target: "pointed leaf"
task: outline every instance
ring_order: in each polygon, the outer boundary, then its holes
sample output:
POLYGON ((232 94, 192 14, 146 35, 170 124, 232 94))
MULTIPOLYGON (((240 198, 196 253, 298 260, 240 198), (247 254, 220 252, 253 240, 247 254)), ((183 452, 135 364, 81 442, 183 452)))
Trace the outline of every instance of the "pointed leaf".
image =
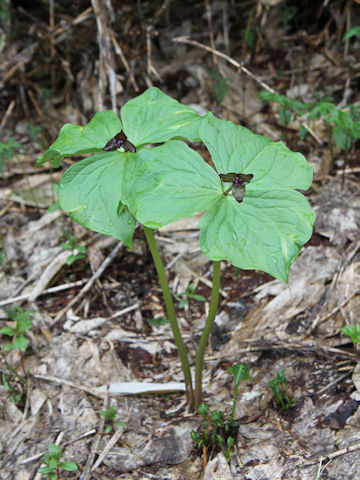
POLYGON ((235 383, 235 386, 238 387, 241 381, 244 380, 251 380, 251 378, 249 368, 246 364, 237 364, 231 367, 228 367, 228 372, 232 375, 233 375, 235 383))
POLYGON ((14 337, 13 344, 15 348, 17 348, 22 351, 25 351, 29 343, 29 342, 24 336, 14 337))
POLYGON ((55 168, 58 167, 62 159, 67 156, 72 155, 101 152, 108 140, 120 131, 122 127, 119 117, 112 110, 109 110, 96 113, 87 125, 81 126, 69 123, 64 125, 61 129, 57 139, 42 156, 37 159, 36 166, 39 166, 48 161, 52 161, 55 168))
POLYGON ((77 471, 78 469, 78 467, 76 463, 69 461, 64 461, 66 462, 61 462, 59 466, 64 470, 69 471, 77 471))
POLYGON ((287 190, 272 191, 256 190, 250 191, 249 185, 246 194, 242 203, 237 203, 235 199, 229 196, 221 198, 202 218, 200 222, 200 245, 204 254, 213 260, 229 260, 233 265, 243 269, 257 269, 268 273, 276 278, 287 281, 290 267, 297 257, 303 244, 307 242, 311 235, 315 215, 305 197, 295 191, 287 190))
POLYGON ((125 132, 131 142, 136 146, 152 143, 161 143, 174 138, 183 138, 194 141, 199 141, 199 127, 201 118, 196 111, 189 107, 180 103, 176 100, 170 97, 157 88, 153 87, 126 103, 121 110, 121 117, 124 127, 125 132))
POLYGON ((54 444, 50 443, 49 448, 48 446, 48 451, 51 456, 59 460, 61 456, 62 452, 61 448, 58 446, 54 444))
POLYGON ((150 228, 158 228, 182 217, 191 217, 194 213, 206 210, 222 195, 221 182, 215 171, 193 150, 182 141, 170 141, 160 146, 153 148, 145 148, 138 150, 134 162, 128 162, 124 175, 122 187, 122 197, 123 201, 138 221, 150 228))
POLYGON ((0 329, 0 334, 6 335, 9 336, 14 336, 16 334, 16 330, 10 327, 5 326, 0 329))
POLYGON ((297 257, 301 248, 311 236, 315 215, 308 202, 295 188, 306 189, 312 184, 312 169, 301 154, 292 152, 280 142, 273 142, 234 124, 216 119, 208 113, 200 129, 200 133, 204 142, 209 149, 214 163, 219 173, 240 172, 254 176, 246 186, 246 191, 241 203, 237 203, 233 195, 222 196, 202 218, 200 224, 200 243, 203 253, 213 260, 227 259, 234 265, 243 269, 256 269, 264 271, 277 278, 287 281, 290 267, 297 257))
POLYGON ((256 183, 257 187, 266 189, 271 188, 308 189, 312 182, 312 169, 301 154, 292 152, 281 142, 274 142, 260 135, 256 135, 245 128, 223 120, 217 119, 209 112, 201 124, 200 133, 202 140, 210 151, 213 162, 219 174, 231 172, 238 172, 254 175, 246 190, 256 183))
POLYGON ((94 231, 115 237, 131 247, 133 234, 135 227, 135 220, 125 206, 121 204, 121 184, 125 162, 132 160, 135 154, 123 153, 116 151, 92 156, 72 165, 65 173, 61 179, 59 186, 59 201, 62 208, 70 214, 71 218, 87 228, 94 231))

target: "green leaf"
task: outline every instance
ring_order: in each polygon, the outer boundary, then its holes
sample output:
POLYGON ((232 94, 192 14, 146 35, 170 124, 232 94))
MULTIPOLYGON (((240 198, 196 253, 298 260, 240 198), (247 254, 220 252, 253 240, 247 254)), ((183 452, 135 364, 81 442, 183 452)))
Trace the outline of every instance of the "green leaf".
POLYGON ((209 410, 209 405, 204 402, 198 406, 198 410, 200 415, 205 416, 208 414, 209 410))
POLYGON ((160 327, 161 326, 169 323, 169 319, 161 316, 160 317, 148 319, 146 319, 147 322, 152 325, 156 327, 160 327))
POLYGON ((222 196, 217 201, 202 218, 199 225, 201 230, 200 245, 203 253, 213 260, 227 259, 234 265, 243 269, 256 269, 264 271, 277 278, 287 281, 290 267, 297 257, 301 248, 311 236, 315 215, 306 198, 294 189, 306 189, 310 187, 312 179, 312 169, 301 154, 292 152, 280 142, 276 143, 229 122, 219 120, 208 114, 201 127, 200 133, 204 142, 210 151, 214 163, 219 173, 238 172, 255 175, 246 188, 245 197, 241 203, 236 202, 232 195, 222 196))
POLYGON ((16 332, 15 329, 5 326, 0 329, 0 334, 6 335, 11 337, 15 335, 16 332))
POLYGON ((338 126, 337 126, 332 129, 332 133, 335 143, 343 150, 349 150, 351 146, 351 138, 347 132, 342 128, 338 126))
POLYGON ((100 410, 99 413, 101 415, 108 420, 114 420, 114 419, 116 415, 116 410, 114 406, 111 406, 108 410, 104 411, 105 410, 100 410))
POLYGON ((308 131, 303 124, 302 126, 301 124, 299 131, 299 136, 301 140, 304 140, 306 136, 307 136, 309 132, 308 131))
POLYGON ((227 445, 230 449, 234 444, 234 440, 230 435, 227 439, 227 445))
POLYGON ((360 26, 356 26, 352 28, 348 30, 347 30, 343 36, 343 40, 350 38, 357 35, 360 35, 360 26))
POLYGON ((203 296, 196 294, 189 293, 188 295, 187 293, 187 297, 198 301, 205 302, 206 300, 203 296))
POLYGON ((58 137, 45 153, 37 159, 36 166, 39 166, 48 161, 53 161, 54 168, 60 165, 62 158, 71 155, 77 155, 89 153, 101 152, 107 141, 122 129, 122 125, 117 115, 112 110, 108 110, 96 113, 88 124, 84 126, 75 125, 69 123, 64 125, 61 129, 58 137))
POLYGON ((180 301, 178 305, 178 308, 183 309, 185 306, 186 305, 188 304, 188 300, 186 299, 184 299, 180 301))
POLYGON ((353 325, 347 325, 341 329, 342 332, 347 335, 350 336, 351 340, 355 343, 360 343, 360 324, 357 324, 353 325))
POLYGON ((51 443, 48 448, 49 455, 55 459, 57 459, 59 460, 62 454, 62 451, 60 447, 56 445, 51 443))
POLYGON ((64 242, 60 244, 60 247, 64 250, 69 250, 69 251, 73 250, 73 246, 71 245, 67 242, 64 242))
POLYGON ((126 424, 120 420, 114 420, 114 424, 118 425, 124 428, 126 427, 126 424))
POLYGON ((50 213, 51 212, 52 212, 56 211, 60 209, 60 207, 59 203, 55 203, 49 207, 47 211, 50 213))
POLYGON ((47 467, 43 467, 39 468, 38 472, 44 474, 48 474, 53 472, 55 467, 51 467, 45 466, 47 467))
POLYGON ((300 193, 289 190, 269 191, 260 190, 246 193, 244 201, 239 205, 231 196, 224 197, 203 216, 199 224, 201 232, 200 239, 200 246, 204 254, 212 260, 229 260, 233 265, 245 270, 252 269, 262 270, 277 278, 287 282, 290 267, 297 257, 301 248, 310 238, 315 215, 305 198, 300 193))
POLYGON ((338 119, 338 113, 339 111, 333 103, 325 101, 320 101, 317 105, 313 107, 309 115, 309 120, 315 120, 322 117, 326 124, 327 123, 332 122, 336 123, 338 119))
POLYGON ((285 385, 287 384, 287 380, 285 375, 284 370, 280 370, 277 375, 277 379, 283 384, 285 385))
POLYGON ((248 366, 245 364, 237 364, 227 369, 230 374, 234 376, 235 386, 238 387, 241 381, 244 380, 251 380, 250 372, 248 366))
POLYGON ((174 138, 184 138, 193 141, 199 141, 199 126, 201 122, 201 118, 196 111, 189 107, 180 103, 176 100, 170 97, 157 88, 153 87, 148 89, 142 94, 126 103, 121 110, 121 116, 125 132, 131 142, 136 146, 152 143, 161 143, 174 138))
POLYGON ((170 141, 160 146, 153 148, 144 148, 137 151, 134 161, 128 163, 124 174, 122 188, 122 199, 136 219, 143 224, 150 228, 158 228, 182 217, 190 217, 196 213, 207 209, 222 195, 221 182, 215 171, 194 151, 183 142, 179 141, 170 141))
POLYGON ((67 257, 66 262, 66 263, 69 267, 70 266, 76 261, 84 258, 86 256, 83 254, 79 254, 75 255, 71 254, 67 257))
POLYGON ((59 466, 64 470, 69 471, 77 471, 78 469, 78 467, 76 463, 69 461, 64 461, 66 462, 61 462, 59 466))
POLYGON ((22 351, 25 351, 29 343, 29 342, 24 336, 14 337, 13 344, 15 348, 17 348, 22 351))
POLYGON ((211 417, 211 421, 217 424, 222 424, 224 420, 224 414, 223 412, 219 410, 216 410, 212 412, 211 417))
POLYGON ((354 127, 354 122, 350 114, 346 112, 339 110, 338 114, 337 125, 343 129, 349 136, 352 136, 353 131, 354 127))
POLYGON ((284 125, 288 125, 291 122, 292 118, 292 114, 291 110, 287 109, 281 109, 279 112, 279 116, 280 120, 284 125))
MULTIPOLYGON (((18 333, 23 333, 25 332, 32 327, 32 320, 31 318, 27 318, 24 316, 20 317, 19 316, 17 323, 17 329, 18 333)), ((27 312, 23 312, 26 314, 27 314, 27 312)))
POLYGON ((59 187, 59 201, 62 208, 76 221, 87 228, 94 231, 115 237, 131 247, 132 243, 132 238, 136 223, 133 217, 121 203, 121 184, 126 162, 134 163, 136 154, 115 152, 97 154, 73 165, 67 170, 61 179, 59 187))

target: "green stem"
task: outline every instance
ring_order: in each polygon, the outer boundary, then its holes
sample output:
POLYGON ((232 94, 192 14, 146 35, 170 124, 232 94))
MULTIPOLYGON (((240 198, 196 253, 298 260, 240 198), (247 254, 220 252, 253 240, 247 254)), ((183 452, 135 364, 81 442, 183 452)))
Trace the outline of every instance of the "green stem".
POLYGON ((220 286, 220 261, 213 261, 213 282, 208 316, 200 339, 196 355, 195 380, 195 408, 201 403, 202 391, 202 374, 205 351, 215 318, 217 312, 219 300, 220 286))
POLYGON ((230 426, 232 427, 234 423, 234 418, 235 414, 236 404, 239 393, 239 385, 237 386, 235 386, 235 390, 233 400, 232 410, 230 420, 230 426))
POLYGON ((167 313, 174 337, 176 346, 177 346, 182 366, 186 388, 186 394, 188 402, 193 406, 194 398, 191 374, 189 362, 185 346, 181 334, 177 320, 174 306, 165 271, 164 267, 154 236, 152 229, 144 226, 143 227, 146 239, 150 249, 157 272, 162 290, 167 313))

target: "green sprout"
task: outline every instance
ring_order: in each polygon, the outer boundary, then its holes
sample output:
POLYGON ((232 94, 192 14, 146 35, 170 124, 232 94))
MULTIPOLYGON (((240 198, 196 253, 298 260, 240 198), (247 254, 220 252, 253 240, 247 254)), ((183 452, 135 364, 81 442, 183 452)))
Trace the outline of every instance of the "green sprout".
POLYGON ((205 302, 206 300, 203 296, 196 294, 195 293, 195 288, 193 283, 190 283, 184 292, 181 292, 177 294, 176 293, 176 297, 186 297, 182 300, 181 300, 179 304, 179 308, 184 308, 186 304, 188 304, 189 299, 193 299, 198 301, 205 302))
POLYGON ((109 433, 113 430, 114 426, 114 425, 118 425, 122 427, 126 427, 125 423, 117 419, 116 418, 117 413, 115 407, 111 406, 108 410, 101 410, 100 409, 99 414, 104 417, 106 421, 105 432, 105 433, 109 433))
POLYGON ((296 399, 290 397, 287 387, 287 380, 283 370, 281 370, 274 379, 268 382, 268 384, 272 391, 275 403, 283 410, 285 411, 289 409, 294 408, 296 404, 296 399))
POLYGON ((41 473, 43 478, 47 478, 51 480, 57 480, 59 477, 59 470, 61 469, 67 471, 77 471, 78 467, 75 462, 67 461, 62 462, 60 461, 62 454, 62 449, 56 445, 51 443, 48 448, 48 453, 44 454, 42 461, 46 466, 39 468, 38 473, 41 473))
POLYGON ((237 400, 239 393, 240 382, 242 381, 251 380, 251 378, 248 366, 244 364, 237 364, 227 368, 228 373, 229 373, 233 376, 235 383, 235 393, 234 391, 232 410, 230 420, 230 426, 232 427, 234 423, 234 418, 237 400))
POLYGON ((346 31, 343 36, 343 40, 345 40, 354 36, 360 35, 360 26, 356 26, 346 31))
MULTIPOLYGON (((300 153, 293 153, 283 144, 252 133, 244 127, 214 117, 210 112, 201 117, 195 110, 174 100, 157 88, 150 88, 142 94, 128 101, 121 109, 121 120, 113 111, 100 111, 84 126, 65 124, 54 142, 37 161, 37 167, 49 161, 57 168, 64 157, 92 154, 69 167, 60 179, 58 196, 60 206, 74 220, 89 229, 116 238, 131 248, 136 224, 142 226, 156 269, 163 294, 166 310, 180 358, 186 387, 186 396, 191 407, 195 408, 202 403, 202 376, 205 352, 218 309, 221 280, 221 261, 225 260, 242 270, 257 269, 288 283, 290 267, 298 256, 302 247, 311 238, 315 215, 306 198, 297 190, 307 190, 312 184, 312 169, 300 153), (172 294, 153 231, 179 219, 192 217, 198 212, 205 212, 199 223, 201 252, 213 263, 212 288, 207 319, 197 347, 195 363, 195 389, 193 385, 189 358, 180 329, 172 294), (212 166, 184 141, 203 142, 211 156, 212 166)), ((183 295, 187 300, 196 294, 188 289, 183 295)))
POLYGON ((22 376, 9 364, 6 361, 5 363, 7 371, 3 371, 1 375, 2 383, 7 392, 9 398, 12 403, 16 405, 20 408, 24 406, 24 394, 19 387, 19 384, 9 379, 9 375, 8 371, 15 377, 19 380, 20 384, 26 384, 26 379, 22 376))
POLYGON ((145 320, 150 324, 156 327, 160 327, 161 326, 169 323, 169 320, 166 318, 161 316, 156 318, 150 318, 145 320))
POLYGON ((223 104, 222 103, 230 88, 230 85, 231 79, 227 77, 223 77, 219 71, 218 69, 214 70, 209 70, 209 75, 213 83, 213 87, 216 98, 219 104, 223 104))
POLYGON ((66 264, 70 266, 76 261, 85 258, 86 254, 86 247, 81 245, 78 245, 76 236, 71 235, 70 231, 65 231, 65 234, 68 238, 66 242, 61 243, 60 247, 64 250, 68 250, 73 252, 68 256, 66 260, 66 264), (73 253, 76 249, 78 253, 73 253))
POLYGON ((19 306, 15 304, 13 308, 12 307, 4 308, 8 315, 9 319, 15 322, 14 327, 5 326, 0 329, 0 334, 12 337, 12 342, 4 346, 4 351, 10 351, 14 349, 19 349, 20 353, 20 361, 25 378, 27 378, 27 374, 25 370, 24 359, 24 353, 29 343, 26 333, 32 326, 32 314, 35 310, 24 310, 19 306))
POLYGON ((240 425, 239 423, 234 421, 236 403, 239 393, 239 388, 241 381, 251 380, 249 369, 245 364, 237 364, 231 367, 226 370, 232 375, 235 381, 235 389, 233 399, 232 409, 229 421, 225 421, 225 414, 220 410, 215 410, 211 413, 209 422, 209 406, 205 403, 201 403, 198 408, 199 414, 203 417, 202 434, 195 431, 191 431, 191 437, 198 450, 203 451, 205 457, 210 448, 212 452, 218 447, 227 459, 231 459, 232 448, 234 444, 234 437, 240 425))
POLYGON ((3 309, 7 312, 9 319, 15 322, 15 325, 12 327, 5 326, 0 329, 0 334, 6 335, 12 338, 12 343, 5 345, 4 350, 8 351, 18 348, 21 352, 25 351, 30 341, 26 337, 26 331, 32 327, 32 314, 35 310, 23 310, 20 306, 16 305, 13 308, 9 307, 3 309))
POLYGON ((360 324, 357 324, 353 325, 347 325, 341 329, 342 332, 350 337, 354 344, 360 343, 360 324))

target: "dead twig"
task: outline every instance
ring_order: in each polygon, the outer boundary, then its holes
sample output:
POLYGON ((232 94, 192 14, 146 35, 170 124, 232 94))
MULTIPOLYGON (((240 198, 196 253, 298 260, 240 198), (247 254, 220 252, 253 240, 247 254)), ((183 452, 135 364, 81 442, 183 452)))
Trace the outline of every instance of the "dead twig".
POLYGON ((113 260, 122 246, 122 243, 118 243, 107 258, 103 261, 99 268, 95 273, 78 294, 72 299, 68 305, 57 314, 54 320, 53 325, 59 321, 69 309, 83 297, 92 287, 94 283, 103 273, 113 260))
POLYGON ((246 74, 251 78, 257 83, 261 85, 264 89, 272 93, 276 93, 276 91, 274 90, 255 75, 250 71, 242 64, 238 62, 231 57, 202 43, 190 39, 186 36, 182 36, 180 37, 176 37, 172 39, 175 42, 180 43, 184 43, 192 45, 205 50, 219 57, 223 58, 242 72, 246 74))
MULTIPOLYGON (((94 464, 95 457, 98 450, 101 439, 101 435, 104 429, 105 423, 105 416, 100 416, 99 424, 98 428, 97 433, 93 441, 90 452, 88 456, 84 470, 80 478, 82 480, 87 480, 90 478, 92 465, 94 464)), ((107 392, 104 402, 104 408, 106 411, 109 407, 109 396, 107 392)))
POLYGON ((218 62, 217 57, 214 52, 215 50, 215 46, 214 35, 212 19, 211 8, 209 2, 209 0, 205 0, 206 13, 209 30, 209 35, 210 43, 212 51, 212 55, 213 65, 217 66, 218 62))
MULTIPOLYGON (((65 284, 64 284, 49 288, 40 293, 39 296, 51 293, 55 293, 77 287, 81 286, 89 280, 80 280, 78 281, 65 284)), ((0 301, 0 307, 1 307, 18 302, 25 301, 23 300, 28 300, 31 295, 31 293, 30 293, 18 296, 6 299, 7 300, 0 301)))
POLYGON ((11 115, 14 109, 15 105, 15 100, 12 100, 9 105, 1 122, 0 127, 0 131, 5 127, 8 119, 11 115))
MULTIPOLYGON (((263 88, 268 91, 272 93, 276 94, 277 92, 255 75, 242 64, 238 62, 229 56, 202 43, 190 39, 186 36, 182 36, 180 37, 176 37, 172 39, 174 42, 183 43, 189 44, 205 50, 219 57, 223 58, 242 72, 243 72, 251 78, 263 88)), ((316 135, 308 124, 304 123, 302 124, 318 143, 322 145, 323 143, 320 138, 316 135)))
POLYGON ((104 110, 104 100, 107 83, 109 83, 109 87, 112 107, 113 111, 117 112, 116 99, 116 78, 114 66, 113 55, 111 48, 111 36, 110 34, 111 30, 108 25, 107 14, 107 5, 102 5, 100 0, 91 0, 92 5, 96 19, 98 34, 99 56, 99 71, 97 103, 97 110, 104 110))
POLYGON ((90 387, 85 386, 78 384, 80 383, 75 383, 68 380, 57 377, 51 376, 42 375, 36 374, 34 374, 31 376, 37 379, 55 383, 62 385, 66 385, 76 389, 84 391, 96 397, 103 399, 105 398, 105 395, 90 387))
POLYGON ((112 33, 111 35, 111 39, 113 43, 114 47, 115 53, 120 56, 120 58, 126 70, 129 75, 130 82, 132 83, 135 90, 136 92, 140 91, 132 72, 121 47, 112 33))

